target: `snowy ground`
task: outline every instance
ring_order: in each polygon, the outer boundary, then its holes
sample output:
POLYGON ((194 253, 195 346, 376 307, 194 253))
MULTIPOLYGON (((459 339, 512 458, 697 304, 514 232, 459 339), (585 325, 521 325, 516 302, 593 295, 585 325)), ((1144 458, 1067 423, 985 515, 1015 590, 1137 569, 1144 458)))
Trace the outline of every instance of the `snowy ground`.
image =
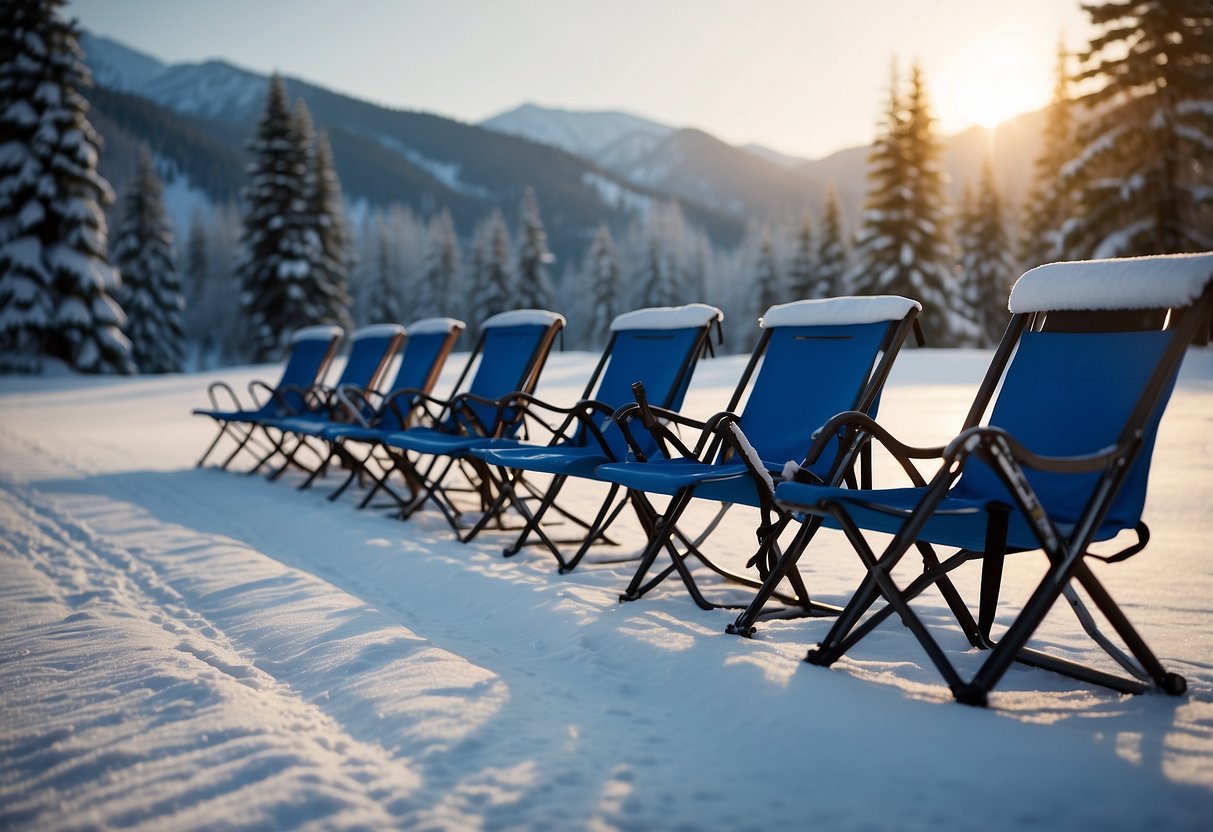
MULTIPOLYGON (((672 581, 636 604, 617 604, 627 566, 590 566, 563 578, 538 551, 503 561, 503 534, 487 533, 471 546, 458 545, 435 514, 404 523, 277 482, 191 467, 212 429, 188 410, 203 403, 207 377, 0 379, 0 827, 25 829, 273 827, 455 829, 971 829, 1208 829, 1213 813, 1213 477, 1213 350, 1194 350, 1162 427, 1146 516, 1155 536, 1146 554, 1098 571, 1169 666, 1189 678, 1188 697, 1120 697, 1037 670, 1012 669, 987 711, 952 704, 907 630, 888 625, 831 670, 799 661, 829 625, 825 620, 768 623, 754 641, 723 635, 732 613, 699 611, 672 581)), ((939 443, 955 433, 989 355, 982 352, 907 351, 885 397, 883 419, 908 442, 939 443)), ((840 603, 857 580, 856 558, 828 531, 807 558, 819 597, 840 603)), ((702 415, 721 407, 744 362, 734 357, 702 363, 687 408, 702 415)), ((554 357, 541 392, 557 401, 573 398, 591 367, 593 357, 572 353, 554 357)), ((1095 655, 1068 616, 1055 615, 1042 640, 1079 658, 1095 655)), ((748 556, 754 518, 736 511, 715 536, 716 549, 748 556)), ((1006 596, 1022 597, 1040 564, 1029 554, 1009 567, 1006 596)), ((233 381, 274 374, 271 367, 222 374, 233 381)), ((927 597, 926 617, 941 620, 941 605, 927 597)), ((628 527, 624 547, 638 545, 638 531, 628 527)))

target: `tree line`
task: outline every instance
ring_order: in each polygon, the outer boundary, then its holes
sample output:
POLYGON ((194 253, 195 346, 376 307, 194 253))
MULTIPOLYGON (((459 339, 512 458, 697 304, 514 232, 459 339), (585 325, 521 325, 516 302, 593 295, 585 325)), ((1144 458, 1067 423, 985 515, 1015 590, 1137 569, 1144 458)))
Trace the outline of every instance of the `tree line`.
POLYGON ((350 325, 448 315, 476 322, 510 307, 543 307, 566 312, 573 346, 597 349, 613 316, 634 307, 706 301, 722 307, 735 322, 727 348, 745 350, 756 336, 750 322, 775 302, 848 294, 903 294, 924 302, 923 323, 933 346, 982 346, 995 342, 1006 321, 1006 291, 1021 269, 1055 260, 1213 249, 1213 10, 1202 0, 1160 0, 1085 6, 1100 33, 1076 56, 1059 44, 1055 88, 1029 193, 1018 212, 999 195, 988 159, 978 182, 964 184, 959 205, 950 205, 926 79, 916 63, 903 83, 896 63, 868 161, 868 191, 858 229, 849 234, 832 190, 815 217, 769 217, 752 223, 741 246, 724 250, 686 220, 676 202, 640 199, 636 219, 616 237, 604 223, 588 241, 581 262, 557 264, 548 249, 538 200, 530 188, 519 194, 515 229, 495 209, 462 241, 445 209, 423 218, 400 206, 374 211, 355 204, 349 218, 326 135, 315 128, 303 100, 292 102, 276 75, 248 146, 251 159, 240 201, 195 217, 176 253, 154 161, 144 150, 110 238, 103 210, 116 196, 95 169, 100 139, 87 118, 88 72, 78 46, 76 25, 61 16, 62 0, 0 4, 0 283, 0 370, 35 372, 50 358, 82 372, 160 372, 278 358, 291 330, 317 322, 350 325))

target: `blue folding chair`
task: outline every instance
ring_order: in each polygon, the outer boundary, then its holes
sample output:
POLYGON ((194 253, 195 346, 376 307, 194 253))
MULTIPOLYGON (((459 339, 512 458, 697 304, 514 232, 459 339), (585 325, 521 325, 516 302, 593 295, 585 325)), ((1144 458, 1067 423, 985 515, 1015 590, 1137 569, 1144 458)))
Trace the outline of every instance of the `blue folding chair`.
POLYGON ((310 326, 295 331, 290 340, 291 348, 280 380, 273 386, 257 379, 249 383, 249 396, 254 406, 245 408, 229 384, 222 381, 212 382, 207 392, 212 407, 193 409, 192 414, 209 417, 217 423, 218 430, 214 439, 196 463, 200 468, 225 436, 230 436, 237 446, 219 467, 224 470, 252 440, 257 421, 286 413, 303 406, 303 399, 295 390, 307 388, 323 376, 334 356, 343 331, 338 326, 310 326), (232 408, 222 408, 216 395, 221 390, 231 399, 232 408))
POLYGON ((302 404, 283 415, 260 417, 253 420, 271 439, 271 447, 247 473, 254 473, 276 456, 281 455, 284 461, 269 477, 275 480, 293 465, 311 474, 313 470, 298 460, 299 453, 306 449, 324 459, 325 455, 309 441, 309 437, 318 437, 325 427, 348 416, 347 410, 338 399, 339 391, 375 391, 381 378, 406 338, 405 328, 397 324, 378 324, 361 328, 352 335, 350 351, 340 376, 332 387, 316 384, 303 388, 284 388, 302 404))
POLYGON ((507 446, 501 442, 469 449, 468 455, 498 468, 501 473, 493 479, 500 492, 497 500, 463 539, 468 540, 506 505, 514 505, 526 522, 514 544, 503 551, 506 557, 517 553, 532 536, 552 553, 564 573, 573 569, 629 501, 627 495, 616 504, 617 486, 611 486, 594 520, 588 523, 560 507, 555 501, 569 477, 594 478, 596 468, 603 463, 623 458, 627 451, 625 440, 610 418, 616 409, 634 400, 633 386, 639 382, 665 408, 680 407, 698 358, 710 349, 712 325, 719 329, 724 314, 717 308, 702 303, 670 308, 647 308, 620 315, 612 322, 610 339, 579 401, 570 407, 561 407, 518 393, 513 402, 522 418, 534 418, 542 423, 550 414, 560 421, 556 426, 545 426, 553 436, 545 446, 507 446), (540 524, 552 510, 587 531, 576 553, 568 559, 540 524), (554 477, 544 490, 538 490, 524 476, 528 473, 544 473, 554 477), (525 500, 538 500, 537 508, 531 509, 525 500))
POLYGON ((1141 518, 1156 431, 1188 344, 1207 330, 1213 299, 1213 254, 1049 264, 1029 271, 1013 287, 1009 304, 1013 317, 959 435, 944 448, 912 448, 899 443, 865 414, 839 414, 822 433, 840 432, 878 440, 902 463, 914 486, 861 492, 792 481, 777 487, 776 498, 785 509, 825 517, 841 528, 866 567, 868 573, 825 638, 807 657, 812 664, 830 665, 892 615, 910 629, 958 701, 981 706, 1012 663, 1018 661, 1130 694, 1153 688, 1177 695, 1186 689, 1184 678, 1166 671, 1091 570, 1088 558, 1117 562, 1143 550, 1150 535, 1141 518), (1025 646, 1063 594, 1085 630, 1124 673, 1084 666, 1025 646), (972 678, 965 680, 910 603, 931 585, 938 585, 970 645, 990 652, 972 678), (1041 549, 1048 566, 1043 579, 997 641, 992 635, 1006 554, 1041 549), (974 559, 983 565, 976 621, 949 581, 949 572, 974 559), (924 554, 924 572, 903 586, 894 581, 893 569, 912 546, 924 554), (1115 554, 1096 554, 1089 546, 1124 533, 1137 538, 1115 554), (1075 586, 1081 588, 1119 637, 1121 646, 1103 632, 1075 586), (940 468, 927 483, 910 460, 940 458, 940 468), (889 533, 894 536, 878 557, 863 532, 889 533), (933 550, 936 545, 958 549, 942 563, 933 550))
MULTIPOLYGON (((455 384, 456 395, 446 401, 420 392, 412 396, 411 426, 383 437, 381 445, 389 454, 389 462, 362 503, 366 505, 381 489, 393 497, 401 508, 401 518, 407 518, 428 502, 433 502, 454 526, 460 513, 444 483, 454 464, 463 459, 462 450, 488 440, 510 437, 521 428, 514 410, 509 407, 508 398, 515 391, 530 393, 536 385, 556 337, 565 324, 563 316, 546 310, 522 309, 496 314, 482 323, 480 341, 455 384), (402 474, 411 491, 409 500, 389 488, 388 479, 394 471, 402 474)), ((471 476, 468 486, 479 495, 483 506, 492 502, 494 495, 487 493, 488 485, 471 476)))
POLYGON ((299 488, 307 488, 336 457, 350 470, 346 480, 327 497, 334 501, 374 463, 376 449, 387 436, 409 427, 415 398, 431 392, 457 339, 466 327, 463 321, 440 317, 419 320, 407 326, 407 337, 395 377, 386 394, 345 388, 338 391, 338 397, 345 409, 346 421, 326 424, 317 434, 330 446, 327 458, 299 488), (366 446, 362 453, 355 453, 355 446, 366 446))
MULTIPOLYGON (((700 540, 692 542, 677 534, 677 524, 694 498, 760 508, 759 551, 749 562, 764 579, 778 549, 777 539, 791 518, 774 505, 773 488, 785 468, 805 458, 815 431, 840 409, 875 413, 881 390, 904 341, 912 331, 922 340, 917 324, 918 302, 901 297, 880 296, 806 300, 772 307, 762 318, 763 333, 725 410, 703 423, 672 412, 656 412, 643 400, 615 415, 633 445, 632 459, 599 466, 594 475, 638 493, 669 495, 671 499, 652 531, 638 567, 621 600, 636 600, 676 571, 696 604, 705 609, 729 606, 708 601, 686 562, 692 556, 712 571, 735 582, 758 588, 762 581, 720 567, 702 552, 700 540), (689 427, 700 432, 693 446, 683 442, 669 426, 689 427), (669 555, 670 565, 650 578, 649 573, 662 550, 669 555), (636 438, 661 447, 656 459, 636 438)), ((809 469, 820 482, 842 483, 859 461, 861 446, 832 439, 830 451, 809 469)), ((778 596, 805 614, 838 611, 811 601, 797 572, 788 574, 794 594, 778 596)), ((871 483, 865 455, 861 464, 864 487, 871 483)))

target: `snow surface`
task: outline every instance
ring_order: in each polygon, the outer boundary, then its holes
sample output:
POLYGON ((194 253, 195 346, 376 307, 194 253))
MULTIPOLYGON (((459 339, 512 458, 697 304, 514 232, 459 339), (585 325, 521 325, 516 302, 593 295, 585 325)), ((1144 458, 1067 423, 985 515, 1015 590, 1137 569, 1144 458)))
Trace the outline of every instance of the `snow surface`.
POLYGON ((333 325, 316 325, 298 329, 291 335, 291 342, 295 343, 306 340, 330 340, 340 337, 343 333, 342 327, 333 325))
POLYGON ((563 324, 565 320, 564 316, 547 310, 535 309, 516 309, 495 314, 483 322, 482 328, 525 325, 551 325, 558 321, 563 324))
MULTIPOLYGON (((1192 349, 1161 428, 1145 515, 1154 535, 1146 552, 1122 564, 1091 566, 1169 666, 1190 681, 1187 697, 1123 697, 1035 669, 1013 668, 985 711, 953 704, 909 632, 888 623, 830 670, 799 661, 830 625, 826 619, 768 622, 753 641, 722 634, 733 613, 698 610, 672 580, 634 604, 617 603, 631 565, 590 564, 565 577, 536 549, 502 560, 508 535, 490 530, 463 546, 432 511, 405 523, 324 498, 326 486, 298 493, 294 473, 277 482, 191 466, 213 433, 208 420, 188 416, 210 381, 276 377, 279 367, 143 378, 58 377, 0 378, 0 826, 9 829, 114 828, 641 829, 1206 830, 1213 815, 1213 584, 1213 350, 1192 349)), ((883 399, 882 420, 905 442, 939 445, 956 433, 988 360, 989 352, 912 350, 901 355, 883 399)), ((840 603, 859 579, 859 563, 838 534, 824 531, 805 558, 806 578, 820 600, 840 603)), ((700 362, 687 399, 688 413, 702 418, 723 406, 746 361, 737 356, 700 362)), ((594 354, 553 354, 538 393, 556 402, 575 399, 594 365, 594 354)), ((708 543, 736 568, 750 555, 757 514, 734 508, 708 543)), ((1098 655, 1062 609, 1047 620, 1041 641, 1080 660, 1098 655)), ((1009 559, 1004 594, 1020 602, 1039 573, 1037 554, 1009 559)), ((630 521, 619 527, 620 546, 590 557, 618 557, 639 546, 641 531, 630 521)), ((590 508, 599 489, 572 481, 563 490, 572 507, 590 508)), ((977 661, 953 625, 943 639, 967 670, 977 661)), ((943 624, 945 607, 930 593, 919 604, 929 625, 943 624)), ((448 392, 463 356, 452 356, 436 393, 448 392)), ((693 506, 686 528, 707 522, 712 506, 693 506)), ((743 600, 746 594, 707 582, 712 597, 743 600)), ((958 586, 974 598, 977 577, 961 569, 958 586)), ((890 482, 892 465, 877 458, 877 481, 890 482)))
POLYGON ((408 334, 413 335, 448 332, 456 328, 462 330, 467 328, 465 322, 450 317, 434 317, 417 320, 406 327, 408 334))
POLYGON ((1186 306, 1196 300, 1213 278, 1213 251, 1193 254, 1158 255, 1144 257, 1052 263, 1031 269, 1018 279, 1012 289, 1008 304, 1010 311, 1015 314, 1042 311, 1168 308, 1186 306))
POLYGON ((674 307, 652 307, 635 310, 617 316, 612 322, 610 327, 611 331, 619 331, 641 329, 674 329, 701 326, 713 321, 723 320, 723 312, 716 307, 701 303, 693 303, 674 307))
POLYGON ((911 309, 921 310, 922 306, 917 301, 896 295, 875 295, 800 300, 770 307, 760 319, 760 325, 765 328, 791 326, 849 325, 902 320, 911 309))
POLYGON ((404 335, 406 331, 405 327, 398 324, 389 324, 374 324, 359 328, 352 335, 350 339, 354 341, 369 338, 376 338, 391 337, 399 335, 404 335))

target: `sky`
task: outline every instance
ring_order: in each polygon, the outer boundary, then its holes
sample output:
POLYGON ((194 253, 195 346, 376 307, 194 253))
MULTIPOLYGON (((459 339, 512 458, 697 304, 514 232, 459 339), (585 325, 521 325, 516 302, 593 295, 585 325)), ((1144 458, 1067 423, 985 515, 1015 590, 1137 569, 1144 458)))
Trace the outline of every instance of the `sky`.
POLYGON ((812 159, 842 148, 869 143, 887 98, 891 68, 897 60, 905 77, 910 61, 920 61, 943 134, 1043 107, 1050 100, 1059 39, 1072 51, 1085 46, 1093 31, 1076 0, 749 0, 647 0, 514 0, 507 2, 464 0, 205 0, 73 0, 67 9, 85 28, 172 63, 220 58, 257 72, 279 72, 387 106, 432 112, 474 123, 527 102, 573 110, 622 110, 677 126, 701 128, 732 144, 754 143, 812 159))

